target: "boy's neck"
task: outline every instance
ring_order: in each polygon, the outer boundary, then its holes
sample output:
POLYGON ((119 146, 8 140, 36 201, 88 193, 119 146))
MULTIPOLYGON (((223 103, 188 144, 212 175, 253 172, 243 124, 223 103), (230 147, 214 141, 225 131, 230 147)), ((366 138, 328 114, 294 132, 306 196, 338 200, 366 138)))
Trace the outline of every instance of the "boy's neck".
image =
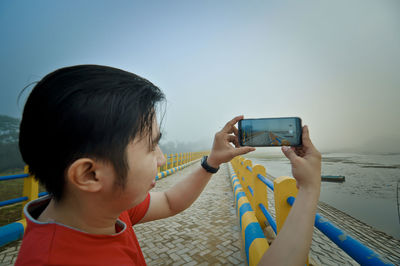
POLYGON ((82 203, 74 202, 65 199, 61 202, 57 202, 52 198, 51 201, 37 219, 39 222, 56 222, 92 234, 98 234, 109 235, 116 233, 115 225, 119 214, 112 215, 106 214, 103 208, 82 203))

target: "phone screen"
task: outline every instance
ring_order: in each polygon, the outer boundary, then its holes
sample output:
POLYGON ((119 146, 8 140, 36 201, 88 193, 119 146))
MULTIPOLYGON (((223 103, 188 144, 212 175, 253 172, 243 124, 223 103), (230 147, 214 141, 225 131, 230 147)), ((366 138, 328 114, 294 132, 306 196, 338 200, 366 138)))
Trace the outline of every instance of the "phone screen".
POLYGON ((252 146, 256 147, 269 146, 301 146, 302 130, 301 119, 298 117, 285 117, 281 118, 270 118, 248 119, 239 120, 239 141, 241 146, 252 146))

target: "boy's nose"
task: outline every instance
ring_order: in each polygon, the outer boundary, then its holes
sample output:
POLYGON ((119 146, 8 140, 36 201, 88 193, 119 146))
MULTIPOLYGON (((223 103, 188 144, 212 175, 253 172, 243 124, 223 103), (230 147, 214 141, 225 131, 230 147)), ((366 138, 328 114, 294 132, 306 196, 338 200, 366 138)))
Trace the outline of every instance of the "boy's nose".
POLYGON ((156 166, 160 167, 162 166, 166 163, 166 159, 160 147, 158 147, 158 151, 159 150, 157 163, 158 165, 156 166))

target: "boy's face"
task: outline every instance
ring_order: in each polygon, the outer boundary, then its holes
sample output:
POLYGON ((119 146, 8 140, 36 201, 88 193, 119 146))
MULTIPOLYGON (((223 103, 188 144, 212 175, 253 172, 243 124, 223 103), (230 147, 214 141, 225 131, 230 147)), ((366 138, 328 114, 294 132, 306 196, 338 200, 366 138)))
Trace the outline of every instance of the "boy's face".
POLYGON ((150 143, 148 135, 144 136, 137 136, 133 141, 129 143, 126 150, 129 169, 127 174, 125 188, 116 190, 114 186, 113 197, 117 206, 123 210, 125 210, 137 205, 145 199, 148 193, 155 185, 155 178, 157 174, 157 168, 165 164, 166 160, 158 144, 161 135, 159 129, 156 119, 154 118, 152 130, 152 143, 150 143))

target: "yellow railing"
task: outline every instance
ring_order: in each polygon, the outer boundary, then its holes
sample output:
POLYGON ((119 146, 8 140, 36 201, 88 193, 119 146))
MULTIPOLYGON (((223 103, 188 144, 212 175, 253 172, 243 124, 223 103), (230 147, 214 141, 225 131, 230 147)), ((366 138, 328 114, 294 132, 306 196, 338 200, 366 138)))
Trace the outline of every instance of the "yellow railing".
POLYGON ((277 177, 273 182, 267 179, 266 170, 264 166, 260 165, 252 165, 252 161, 239 156, 233 159, 231 163, 235 172, 231 177, 234 194, 244 242, 248 265, 257 265, 262 256, 269 247, 267 238, 270 240, 274 238, 271 228, 279 234, 291 207, 286 200, 291 197, 295 198, 297 194, 296 182, 294 178, 285 176, 277 177), (267 188, 268 186, 273 190, 275 203, 275 207, 276 225, 269 213, 268 206, 267 188))
MULTIPOLYGON (((184 153, 164 154, 166 160, 166 164, 158 168, 158 172, 156 178, 156 180, 160 179, 176 172, 182 169, 203 156, 209 154, 208 150, 203 152, 192 152, 184 153)), ((4 206, 20 202, 22 202, 23 207, 29 202, 36 199, 41 196, 49 194, 45 192, 39 193, 39 183, 31 174, 30 176, 27 165, 24 170, 25 174, 21 174, 17 176, 6 176, 7 179, 24 178, 23 194, 22 197, 1 202, 4 206)), ((13 223, 0 227, 0 246, 21 238, 26 227, 26 221, 24 218, 13 223)), ((23 211, 22 216, 23 218, 23 211)))
MULTIPOLYGON (((166 164, 158 168, 158 173, 177 167, 184 165, 192 161, 194 161, 209 153, 207 150, 203 152, 194 152, 182 153, 164 154, 166 160, 166 164)), ((33 176, 29 175, 29 177, 24 178, 23 197, 27 197, 29 199, 23 202, 23 207, 30 201, 34 200, 38 198, 39 184, 37 180, 33 176)), ((28 174, 28 166, 25 166, 24 172, 28 174)))

